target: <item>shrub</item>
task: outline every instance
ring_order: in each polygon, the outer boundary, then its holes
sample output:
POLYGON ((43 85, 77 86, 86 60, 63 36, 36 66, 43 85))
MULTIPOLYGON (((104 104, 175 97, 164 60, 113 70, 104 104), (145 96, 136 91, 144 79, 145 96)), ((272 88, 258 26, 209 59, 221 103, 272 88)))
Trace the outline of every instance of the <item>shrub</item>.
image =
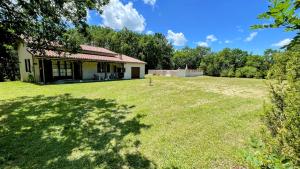
POLYGON ((237 69, 235 76, 238 77, 243 77, 252 78, 256 76, 257 72, 257 68, 249 66, 247 66, 237 69))
POLYGON ((220 76, 223 77, 227 77, 228 75, 228 69, 225 69, 221 71, 220 76))
POLYGON ((243 76, 248 78, 252 78, 255 77, 255 76, 257 72, 257 68, 249 66, 246 66, 242 68, 243 76))
POLYGON ((235 73, 234 69, 229 69, 228 73, 228 77, 235 77, 235 73))
POLYGON ((243 77, 242 69, 240 68, 238 69, 237 69, 235 73, 235 77, 239 78, 243 77))
POLYGON ((234 77, 235 75, 235 73, 233 69, 231 68, 227 69, 223 69, 220 74, 221 77, 234 77))
POLYGON ((263 73, 259 71, 257 71, 255 75, 255 78, 260 79, 264 78, 264 73, 263 73))
POLYGON ((261 138, 263 146, 254 147, 254 151, 250 154, 250 166, 254 163, 259 164, 259 168, 295 168, 291 166, 300 166, 300 95, 300 53, 291 52, 287 52, 280 55, 287 60, 285 65, 281 65, 282 62, 277 62, 272 69, 272 73, 276 79, 276 81, 270 84, 271 106, 265 109, 264 119, 264 123, 268 132, 262 135, 261 138))
POLYGON ((33 83, 35 82, 35 79, 33 75, 31 74, 29 74, 27 80, 28 82, 33 83))

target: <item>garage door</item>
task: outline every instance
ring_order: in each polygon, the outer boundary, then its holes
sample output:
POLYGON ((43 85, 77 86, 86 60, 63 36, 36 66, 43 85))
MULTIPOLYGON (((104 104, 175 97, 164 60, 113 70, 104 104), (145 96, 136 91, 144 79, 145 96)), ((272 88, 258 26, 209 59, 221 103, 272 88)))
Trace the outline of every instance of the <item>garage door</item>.
POLYGON ((132 67, 131 70, 131 78, 134 79, 140 78, 140 67, 132 67))

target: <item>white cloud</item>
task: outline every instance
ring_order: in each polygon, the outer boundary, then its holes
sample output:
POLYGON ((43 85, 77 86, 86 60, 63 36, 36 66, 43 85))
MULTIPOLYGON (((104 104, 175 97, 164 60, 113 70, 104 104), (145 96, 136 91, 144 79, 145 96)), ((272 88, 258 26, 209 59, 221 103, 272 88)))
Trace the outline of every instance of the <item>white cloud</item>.
POLYGON ((218 40, 215 35, 211 34, 212 35, 208 35, 206 38, 206 41, 209 42, 213 42, 218 40))
POLYGON ((145 29, 146 23, 144 17, 140 14, 138 12, 133 6, 133 5, 132 1, 125 5, 119 0, 110 0, 110 3, 103 8, 103 12, 101 16, 103 20, 103 25, 115 29, 121 29, 125 27, 131 30, 139 32, 143 32, 145 29))
POLYGON ((254 32, 250 34, 245 40, 246 42, 250 42, 251 41, 256 37, 258 33, 256 32, 254 32))
POLYGON ((272 46, 279 47, 283 47, 290 44, 292 40, 292 39, 287 38, 274 44, 272 44, 272 46))
POLYGON ((184 34, 180 32, 181 33, 176 33, 171 30, 168 30, 167 39, 175 46, 185 46, 187 42, 187 40, 184 35, 184 34))
MULTIPOLYGON (((197 42, 197 45, 203 47, 209 47, 209 45, 213 42, 217 41, 218 40, 216 36, 212 34, 208 35, 207 34, 205 41, 201 41, 197 42)), ((219 44, 221 42, 220 40, 219 44)))
POLYGON ((150 30, 149 29, 146 33, 147 35, 151 35, 155 33, 154 32, 150 30))
POLYGON ((90 11, 91 10, 87 9, 87 14, 86 19, 87 17, 87 22, 90 22, 91 20, 91 16, 90 11))
POLYGON ((209 47, 208 43, 206 42, 201 41, 197 43, 198 46, 205 47, 209 47))
POLYGON ((243 30, 241 26, 238 26, 236 27, 238 31, 239 32, 243 33, 244 32, 244 28, 243 30))
POLYGON ((145 4, 147 4, 153 6, 155 5, 156 1, 157 0, 143 0, 145 4))
POLYGON ((225 40, 226 45, 227 44, 232 43, 232 41, 230 40, 225 40))

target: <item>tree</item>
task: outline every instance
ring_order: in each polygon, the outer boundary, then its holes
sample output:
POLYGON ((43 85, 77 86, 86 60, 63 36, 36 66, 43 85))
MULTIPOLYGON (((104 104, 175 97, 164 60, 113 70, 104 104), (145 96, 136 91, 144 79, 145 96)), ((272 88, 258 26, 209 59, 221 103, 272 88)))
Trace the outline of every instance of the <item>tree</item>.
POLYGON ((186 65, 191 69, 197 69, 202 59, 203 58, 211 53, 211 49, 210 48, 202 47, 199 46, 193 49, 193 48, 186 47, 182 49, 175 52, 174 53, 174 57, 173 55, 172 60, 174 63, 174 67, 177 68, 185 68, 186 66, 186 65))
POLYGON ((269 24, 257 25, 252 26, 252 28, 256 29, 263 28, 285 28, 286 31, 297 31, 297 34, 292 41, 292 42, 286 47, 291 48, 295 45, 300 44, 300 31, 299 33, 300 27, 300 18, 299 14, 300 2, 299 0, 269 0, 270 4, 267 11, 258 16, 258 19, 266 19, 268 20, 273 19, 273 23, 269 24))
POLYGON ((293 39, 292 43, 287 46, 287 51, 275 53, 268 51, 273 55, 272 60, 274 64, 269 73, 274 80, 270 82, 270 86, 271 104, 266 108, 264 116, 265 131, 261 137, 260 146, 254 146, 256 153, 251 153, 250 164, 256 167, 265 168, 296 168, 300 166, 300 86, 300 53, 298 48, 300 44, 300 19, 297 13, 300 6, 300 0, 272 0, 268 11, 259 16, 260 19, 274 19, 274 23, 267 25, 255 25, 254 28, 274 28, 283 27, 288 31, 296 31, 298 32, 297 36, 293 39))
MULTIPOLYGON (((1 57, 6 57, 0 60, 1 71, 9 69, 7 61, 11 62, 9 58, 13 58, 10 54, 10 49, 16 49, 19 40, 25 40, 30 48, 31 47, 33 53, 38 53, 43 54, 45 49, 54 45, 58 45, 75 52, 79 45, 71 41, 72 39, 66 33, 68 29, 71 25, 75 26, 82 33, 87 33, 86 29, 88 26, 86 22, 87 18, 87 10, 97 10, 101 13, 101 7, 109 2, 106 0, 96 0, 78 1, 64 0, 56 1, 57 0, 42 1, 7 0, 2 0, 0 3, 0 47, 1 57)), ((0 80, 4 79, 5 74, 1 73, 0 76, 0 80)))
POLYGON ((274 65, 271 70, 273 74, 273 79, 270 83, 270 98, 271 104, 265 107, 265 113, 263 117, 264 126, 261 135, 258 139, 259 141, 254 142, 252 151, 247 158, 252 166, 256 168, 274 168, 297 168, 300 164, 300 86, 300 53, 288 51, 287 52, 277 53, 274 60, 274 65))

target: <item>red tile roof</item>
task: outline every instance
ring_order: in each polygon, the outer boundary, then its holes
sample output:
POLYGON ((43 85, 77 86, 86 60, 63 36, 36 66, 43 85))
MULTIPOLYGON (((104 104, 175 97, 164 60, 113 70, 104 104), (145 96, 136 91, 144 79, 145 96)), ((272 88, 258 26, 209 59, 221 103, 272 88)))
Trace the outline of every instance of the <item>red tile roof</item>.
POLYGON ((101 47, 97 47, 85 45, 81 45, 79 46, 83 49, 81 50, 88 51, 96 52, 105 53, 112 54, 116 55, 117 53, 114 52, 107 49, 101 47))
POLYGON ((112 62, 129 63, 133 63, 146 64, 146 62, 124 55, 118 54, 107 49, 99 47, 88 46, 86 45, 81 45, 81 47, 83 51, 79 53, 73 54, 68 53, 64 52, 59 52, 52 50, 46 50, 45 53, 47 57, 56 58, 62 58, 73 59, 84 60, 103 61, 112 62))

